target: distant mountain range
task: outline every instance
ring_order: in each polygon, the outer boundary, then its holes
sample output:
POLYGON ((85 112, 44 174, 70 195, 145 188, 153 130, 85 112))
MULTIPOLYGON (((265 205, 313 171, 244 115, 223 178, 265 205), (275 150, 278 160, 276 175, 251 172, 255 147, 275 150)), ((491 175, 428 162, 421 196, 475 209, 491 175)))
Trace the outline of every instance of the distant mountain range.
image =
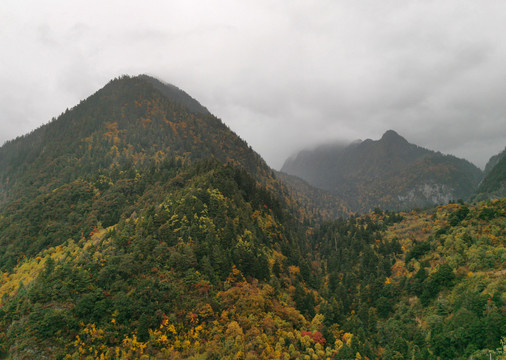
POLYGON ((379 140, 357 141, 349 145, 322 146, 312 150, 306 150, 287 160, 280 171, 302 178, 312 185, 336 195, 345 200, 351 210, 365 212, 377 208, 394 210, 407 209, 447 203, 452 200, 469 198, 477 188, 482 176, 482 171, 468 161, 429 150, 410 143, 394 131, 389 129, 379 140))

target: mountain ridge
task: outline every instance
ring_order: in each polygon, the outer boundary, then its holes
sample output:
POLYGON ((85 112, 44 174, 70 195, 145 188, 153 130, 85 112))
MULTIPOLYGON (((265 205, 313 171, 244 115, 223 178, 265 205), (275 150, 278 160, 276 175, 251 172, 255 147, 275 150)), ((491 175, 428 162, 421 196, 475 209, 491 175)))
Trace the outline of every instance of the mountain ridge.
POLYGON ((359 143, 351 144, 346 147, 318 148, 312 151, 303 151, 286 161, 281 171, 300 177, 315 186, 345 198, 353 211, 367 211, 377 207, 397 210, 412 207, 422 207, 469 197, 476 188, 481 176, 481 171, 466 160, 432 151, 410 143, 396 132, 390 129, 378 140, 367 139, 359 143), (332 149, 326 153, 326 149, 332 149), (462 181, 457 180, 461 177, 462 181))

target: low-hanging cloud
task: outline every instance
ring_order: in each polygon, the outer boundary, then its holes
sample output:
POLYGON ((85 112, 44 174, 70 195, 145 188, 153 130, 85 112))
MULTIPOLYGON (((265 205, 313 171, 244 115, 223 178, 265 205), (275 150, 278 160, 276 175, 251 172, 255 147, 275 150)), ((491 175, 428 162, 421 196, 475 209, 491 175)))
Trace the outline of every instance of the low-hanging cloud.
POLYGON ((91 94, 112 78, 124 74, 148 73, 180 87, 197 99, 241 136, 275 168, 280 168, 286 158, 302 148, 328 142, 380 137, 385 130, 394 129, 410 141, 429 148, 469 159, 480 166, 506 145, 505 101, 506 75, 503 69, 506 52, 505 24, 506 3, 500 0, 477 3, 473 1, 327 1, 313 2, 300 0, 285 2, 263 0, 251 1, 146 1, 140 6, 134 1, 50 1, 50 5, 32 1, 22 2, 7 0, 1 4, 0 46, 3 50, 0 71, 0 107, 0 143, 34 129, 91 94))

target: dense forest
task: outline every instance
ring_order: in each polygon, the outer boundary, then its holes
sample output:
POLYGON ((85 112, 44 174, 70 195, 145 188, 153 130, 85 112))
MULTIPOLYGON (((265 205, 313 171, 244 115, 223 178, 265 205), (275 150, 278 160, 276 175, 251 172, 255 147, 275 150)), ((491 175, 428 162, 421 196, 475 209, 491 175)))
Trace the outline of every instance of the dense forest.
POLYGON ((478 201, 481 200, 495 198, 502 198, 506 197, 506 150, 505 150, 499 154, 492 157, 487 164, 485 170, 485 176, 480 185, 473 198, 478 201))
POLYGON ((505 359, 506 337, 506 199, 466 203, 462 202, 403 212, 376 210, 360 215, 351 213, 341 198, 311 187, 301 180, 274 173, 257 154, 206 109, 183 91, 145 76, 116 78, 88 99, 32 133, 6 143, 0 152, 0 359, 412 359, 505 359))

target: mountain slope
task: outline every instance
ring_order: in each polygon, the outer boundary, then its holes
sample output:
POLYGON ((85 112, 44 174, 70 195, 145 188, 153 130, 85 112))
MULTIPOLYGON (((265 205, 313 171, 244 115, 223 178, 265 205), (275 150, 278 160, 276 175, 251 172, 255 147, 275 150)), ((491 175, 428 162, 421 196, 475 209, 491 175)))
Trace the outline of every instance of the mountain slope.
MULTIPOLYGON (((65 185, 58 189, 38 208, 24 213, 32 225, 40 225, 42 232, 34 233, 31 238, 41 249, 28 248, 25 258, 11 271, 2 272, 0 283, 0 349, 13 358, 46 357, 55 358, 70 354, 80 357, 119 358, 136 359, 145 354, 177 358, 177 353, 188 351, 230 354, 224 349, 211 349, 207 343, 213 341, 214 333, 219 330, 228 335, 227 327, 250 337, 242 317, 255 310, 257 315, 282 322, 286 331, 300 331, 306 329, 307 321, 295 307, 288 290, 288 283, 281 285, 280 277, 288 272, 288 267, 307 262, 297 250, 300 234, 274 195, 260 186, 244 170, 214 162, 205 162, 182 168, 176 164, 160 166, 150 169, 124 172, 116 178, 103 176, 70 189, 65 185), (58 234, 66 224, 80 221, 93 225, 91 231, 72 233, 72 229, 63 237, 58 234), (109 228, 103 228, 97 218, 114 216, 112 212, 119 212, 109 228), (236 297, 253 304, 242 309, 236 297), (255 293, 265 293, 266 301, 254 299, 255 293), (264 310, 263 305, 254 305, 257 300, 270 306, 264 310), (278 284, 276 293, 268 281, 278 284), (83 187, 90 190, 80 197, 83 187), (154 335, 156 340, 146 349, 154 335), (278 305, 282 301, 290 301, 283 306, 278 305), (179 344, 168 345, 177 339, 179 344), (122 195, 122 202, 115 200, 122 195), (74 208, 85 208, 79 212, 74 208)), ((1 229, 10 233, 22 229, 24 216, 2 214, 1 229)))
POLYGON ((367 211, 377 207, 388 209, 404 209, 428 206, 439 203, 446 203, 452 199, 467 198, 476 188, 481 176, 481 171, 469 162, 450 156, 434 152, 409 143, 394 131, 388 130, 380 140, 374 141, 369 139, 343 147, 322 147, 312 151, 305 151, 286 161, 281 171, 300 177, 317 187, 331 192, 346 200, 352 211, 367 211))
POLYGON ((370 358, 381 359, 504 359, 506 352, 504 345, 506 325, 506 270, 504 258, 506 251, 506 202, 505 199, 471 206, 452 204, 426 210, 399 214, 385 213, 377 210, 368 215, 321 224, 314 231, 314 242, 327 269, 326 288, 320 290, 326 301, 320 306, 328 327, 338 323, 340 330, 356 334, 355 347, 341 350, 339 359, 353 359, 357 351, 370 358))
POLYGON ((491 199, 495 198, 498 199, 506 197, 506 150, 501 153, 491 158, 487 164, 486 169, 486 174, 476 191, 475 200, 491 199))
POLYGON ((497 164, 502 158, 506 157, 506 148, 501 152, 491 157, 487 163, 484 170, 484 176, 487 176, 490 172, 497 164))

